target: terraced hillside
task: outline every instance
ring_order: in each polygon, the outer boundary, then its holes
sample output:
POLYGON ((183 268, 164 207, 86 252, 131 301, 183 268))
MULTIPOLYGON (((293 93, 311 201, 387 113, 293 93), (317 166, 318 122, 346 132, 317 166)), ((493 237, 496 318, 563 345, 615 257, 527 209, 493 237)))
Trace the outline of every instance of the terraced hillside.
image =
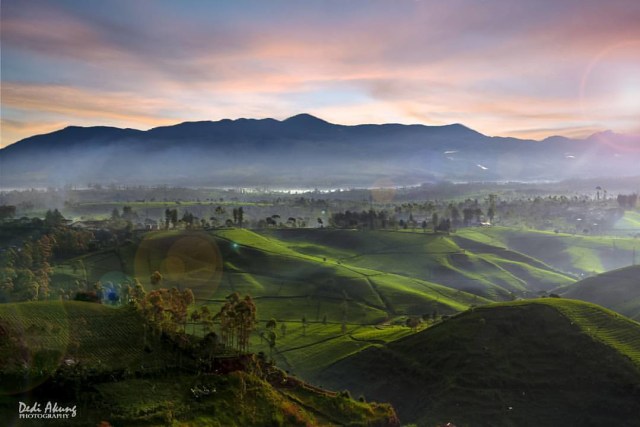
POLYGON ((183 426, 342 425, 362 426, 366 425, 399 426, 393 407, 383 404, 358 402, 345 395, 315 388, 261 362, 253 355, 222 360, 216 375, 196 375, 190 357, 163 340, 149 336, 145 338, 142 323, 135 313, 125 308, 116 309, 85 302, 36 302, 0 305, 0 420, 14 426, 41 426, 43 421, 18 419, 18 402, 54 401, 61 406, 77 406, 77 417, 63 420, 47 420, 47 425, 62 426, 98 425, 102 421, 108 421, 111 425, 143 426, 179 425, 183 426))
POLYGON ((116 309, 97 304, 71 301, 67 302, 30 302, 11 304, 0 304, 0 334, 3 338, 0 342, 0 366, 3 372, 11 372, 19 370, 24 366, 29 366, 33 369, 30 375, 21 378, 19 382, 3 381, 0 385, 0 393, 26 391, 46 380, 50 374, 63 364, 72 365, 80 362, 99 371, 138 369, 143 365, 148 369, 159 369, 167 365, 173 355, 157 341, 145 338, 145 330, 140 318, 135 312, 125 307, 116 309))
POLYGON ((512 294, 520 295, 537 293, 572 283, 573 279, 556 271, 552 267, 530 257, 496 246, 453 235, 412 232, 377 231, 361 232, 345 230, 277 230, 267 234, 285 242, 292 249, 317 256, 336 257, 342 262, 355 266, 388 272, 433 282, 495 300, 509 299, 512 294))
POLYGON ((563 296, 570 298, 591 302, 608 308, 635 320, 640 320, 640 266, 636 265, 603 273, 580 281, 569 287, 563 296))
POLYGON ((90 283, 99 280, 105 284, 136 277, 149 289, 153 289, 149 277, 153 271, 159 270, 164 278, 161 286, 191 287, 200 303, 218 302, 231 292, 247 293, 256 299, 261 318, 298 321, 304 316, 310 321, 320 321, 325 315, 330 320, 361 324, 376 324, 397 315, 422 315, 436 311, 447 314, 463 310, 473 304, 487 303, 487 299, 429 281, 391 272, 358 266, 340 259, 339 253, 309 254, 288 246, 280 240, 242 229, 232 229, 213 233, 163 232, 147 234, 139 244, 129 244, 114 250, 97 253, 82 257, 57 267, 54 279, 70 287, 74 280, 86 278, 90 283))
POLYGON ((561 425, 571 426, 636 425, 640 404, 640 324, 610 311, 591 304, 572 300, 546 298, 488 305, 465 312, 428 329, 387 344, 369 348, 355 355, 338 361, 319 375, 317 379, 323 385, 348 389, 374 399, 388 400, 396 407, 402 421, 431 426, 449 421, 457 425, 518 426, 561 425))
POLYGON ((472 228, 458 230, 456 236, 482 243, 515 251, 540 261, 562 272, 568 273, 578 277, 600 273, 632 265, 634 261, 634 250, 640 253, 640 240, 628 237, 590 236, 498 227, 472 228))
POLYGON ((473 305, 487 304, 492 299, 512 298, 512 294, 533 293, 572 283, 572 279, 556 272, 549 266, 520 254, 468 240, 466 250, 455 237, 420 233, 398 232, 358 232, 347 230, 275 230, 258 233, 243 229, 225 229, 211 233, 175 231, 148 233, 137 243, 131 243, 112 250, 84 256, 56 268, 55 279, 71 285, 76 279, 99 280, 106 285, 137 276, 148 290, 158 286, 188 287, 194 290, 198 304, 207 304, 215 313, 226 295, 235 292, 251 295, 255 300, 262 323, 253 340, 254 348, 271 355, 280 366, 306 378, 312 378, 321 370, 335 361, 373 345, 399 338, 410 331, 403 325, 408 316, 430 319, 462 311, 473 305), (272 318, 278 321, 278 337, 275 348, 269 348, 259 335, 267 321, 272 318), (153 286, 148 278, 156 269, 163 274, 163 282, 153 286), (361 338, 374 334, 382 338, 361 338))

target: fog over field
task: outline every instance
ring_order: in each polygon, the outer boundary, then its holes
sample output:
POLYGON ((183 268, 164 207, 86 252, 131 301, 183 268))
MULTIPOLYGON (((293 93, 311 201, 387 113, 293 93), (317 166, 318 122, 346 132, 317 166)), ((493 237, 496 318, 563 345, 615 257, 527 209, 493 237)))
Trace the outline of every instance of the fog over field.
POLYGON ((462 125, 434 126, 392 124, 345 126, 332 124, 307 114, 301 114, 282 121, 245 119, 185 123, 144 131, 98 127, 83 128, 71 127, 49 134, 27 138, 0 151, 0 161, 3 166, 2 185, 6 187, 36 187, 50 185, 85 185, 89 183, 141 185, 179 185, 221 187, 317 188, 411 186, 427 182, 452 181, 523 181, 527 182, 556 181, 575 178, 620 177, 637 175, 640 162, 640 138, 607 132, 595 134, 583 140, 552 137, 539 141, 485 136, 462 125))

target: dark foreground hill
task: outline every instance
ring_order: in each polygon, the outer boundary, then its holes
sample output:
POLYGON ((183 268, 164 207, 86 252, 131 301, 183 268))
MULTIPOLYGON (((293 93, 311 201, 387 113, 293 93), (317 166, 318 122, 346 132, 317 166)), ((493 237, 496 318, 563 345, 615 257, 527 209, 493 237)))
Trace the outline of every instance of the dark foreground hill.
POLYGON ((336 363, 323 372, 318 380, 321 384, 348 389, 355 393, 363 393, 369 398, 390 401, 397 409, 402 421, 428 426, 451 421, 458 426, 604 426, 637 426, 640 409, 640 324, 594 305, 576 301, 550 298, 512 303, 500 303, 468 311, 421 332, 377 348, 370 348, 336 363))
POLYGON ((600 274, 583 280, 569 286, 563 296, 570 298, 586 301, 601 305, 636 320, 640 320, 640 266, 631 266, 600 274))
POLYGON ((254 355, 236 356, 220 356, 214 364, 214 370, 200 370, 194 363, 194 355, 167 340, 144 333, 143 323, 130 308, 112 308, 85 302, 36 302, 0 305, 0 420, 3 426, 97 426, 104 420, 113 426, 306 426, 310 425, 395 426, 400 425, 390 405, 359 402, 344 394, 319 389, 293 378, 254 355), (43 409, 48 401, 63 407, 76 407, 76 417, 60 420, 19 419, 19 402, 40 403, 43 409))
POLYGON ((26 138, 0 151, 1 183, 6 187, 81 185, 97 183, 272 187, 281 188, 311 188, 376 187, 381 182, 396 185, 410 185, 442 179, 479 181, 548 180, 550 170, 554 179, 636 175, 640 156, 638 138, 605 132, 580 141, 554 137, 539 141, 486 136, 459 124, 443 126, 405 125, 393 124, 346 126, 333 124, 309 115, 301 114, 282 121, 271 119, 256 120, 248 119, 190 122, 143 131, 105 127, 69 127, 52 133, 26 138))

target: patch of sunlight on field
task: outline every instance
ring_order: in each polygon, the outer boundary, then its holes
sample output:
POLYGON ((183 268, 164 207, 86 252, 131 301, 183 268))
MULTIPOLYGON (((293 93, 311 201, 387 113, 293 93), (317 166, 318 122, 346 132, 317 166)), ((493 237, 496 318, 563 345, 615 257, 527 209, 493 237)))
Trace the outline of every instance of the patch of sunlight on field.
POLYGON ((581 270, 599 273, 606 271, 602 264, 600 258, 592 249, 578 246, 571 246, 564 251, 569 254, 572 260, 573 265, 581 270))
POLYGON ((640 212, 627 211, 621 219, 617 221, 614 228, 617 229, 632 230, 636 230, 640 231, 640 212))

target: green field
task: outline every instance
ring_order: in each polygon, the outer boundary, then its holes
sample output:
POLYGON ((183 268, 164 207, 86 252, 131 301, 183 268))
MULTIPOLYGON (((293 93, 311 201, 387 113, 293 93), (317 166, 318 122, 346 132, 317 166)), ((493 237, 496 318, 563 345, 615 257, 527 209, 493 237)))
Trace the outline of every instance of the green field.
POLYGON ((633 231, 637 232, 640 231, 640 212, 632 211, 625 211, 624 215, 615 225, 615 229, 618 229, 628 231, 633 231))
POLYGON ((89 282, 114 282, 124 277, 137 278, 149 289, 153 287, 149 282, 150 273, 158 269, 164 276, 163 286, 178 286, 192 288, 200 303, 221 301, 228 294, 235 291, 252 295, 257 301, 262 318, 295 321, 305 316, 311 321, 319 321, 325 314, 330 320, 341 321, 346 311, 347 320, 352 323, 373 324, 381 322, 392 316, 405 314, 420 315, 436 310, 443 314, 462 310, 473 304, 489 302, 484 298, 407 275, 365 267, 334 257, 306 254, 273 237, 260 235, 248 230, 220 230, 215 233, 166 232, 148 233, 140 243, 123 245, 116 250, 103 251, 77 258, 56 266, 54 281, 65 286, 70 286, 74 280, 86 277, 89 282), (346 310, 339 306, 348 305, 346 310))
POLYGON ((202 426, 295 425, 397 425, 395 414, 389 406, 359 402, 332 392, 317 389, 277 371, 267 374, 251 356, 245 360, 254 363, 243 369, 212 375, 195 375, 189 357, 158 337, 144 332, 142 319, 130 308, 112 308, 85 302, 32 302, 0 305, 0 376, 0 417, 11 425, 30 426, 43 422, 17 420, 18 401, 52 399, 52 390, 59 404, 77 405, 78 417, 70 420, 50 421, 51 425, 77 426, 94 425, 102 419, 116 426, 161 426, 165 425, 202 426), (195 397, 191 389, 206 389, 207 395, 195 397))
MULTIPOLYGON (((462 232, 450 235, 441 234, 385 231, 365 232, 338 230, 278 230, 270 234, 287 243, 290 248, 328 258, 337 257, 341 262, 356 266, 398 274, 440 284, 495 300, 508 299, 511 294, 521 295, 548 290, 571 283, 573 279, 557 272, 552 267, 529 257, 489 244, 480 245, 470 238, 463 238, 462 232)), ((485 242, 498 243, 484 238, 485 242)))
POLYGON ((479 229, 462 229, 455 235, 482 243, 510 249, 535 259, 560 271, 581 277, 627 266, 632 264, 634 249, 640 250, 640 243, 637 239, 620 237, 575 235, 531 230, 524 230, 502 227, 492 227, 479 229))
POLYGON ((31 366, 33 370, 25 381, 16 384, 4 383, 0 387, 15 391, 25 390, 46 379, 55 369, 64 364, 72 365, 80 361, 98 371, 137 369, 141 366, 151 369, 159 369, 165 366, 170 358, 170 353, 156 341, 145 340, 145 330, 139 316, 129 308, 112 308, 101 305, 73 301, 65 302, 55 302, 29 302, 13 304, 0 304, 0 327, 7 331, 0 347, 1 367, 6 370, 19 370, 23 366, 31 366))
POLYGON ((312 323, 306 326, 304 333, 301 322, 279 322, 277 342, 272 353, 267 344, 262 341, 257 333, 252 340, 252 350, 257 351, 262 351, 271 357, 282 368, 311 382, 318 373, 336 361, 358 352, 371 346, 377 346, 400 338, 413 333, 409 327, 397 325, 364 326, 347 324, 345 333, 342 332, 342 326, 337 323, 312 323), (286 323, 286 334, 282 333, 280 329, 282 323, 286 323))
POLYGON ((318 375, 318 381, 331 387, 347 388, 375 399, 390 401, 398 409, 401 420, 430 426, 450 421, 457 425, 477 425, 478 419, 487 425, 606 425, 611 424, 632 425, 640 408, 637 392, 634 387, 640 380, 640 324, 594 305, 572 300, 548 298, 490 305, 465 312, 419 333, 410 335, 383 346, 371 347, 355 355, 338 361, 318 375))
POLYGON ((567 297, 592 302, 611 309, 635 320, 640 320, 640 267, 636 265, 603 273, 599 275, 582 280, 567 288, 567 291, 562 295, 567 297))
MULTIPOLYGON (((226 296, 233 292, 251 295, 255 300, 261 327, 271 318, 287 325, 287 334, 279 334, 273 357, 280 366, 309 379, 334 361, 373 345, 380 345, 380 340, 356 339, 354 333, 373 333, 380 327, 392 330, 383 341, 389 341, 409 332, 407 327, 389 325, 394 319, 409 316, 432 317, 464 311, 469 307, 524 294, 533 294, 573 283, 573 279, 556 271, 548 265, 519 253, 464 237, 402 232, 365 232, 346 230, 275 230, 258 233, 244 229, 226 229, 211 233, 201 232, 169 231, 146 233, 141 241, 123 245, 114 250, 104 251, 83 256, 56 267, 54 281, 70 286, 75 280, 86 278, 89 282, 116 283, 126 278, 138 277, 148 290, 153 289, 148 278, 154 270, 160 271, 164 278, 162 287, 188 287, 194 291, 199 305, 206 304, 216 313, 226 296), (308 322, 307 334, 302 335, 302 317, 308 322), (342 333, 341 323, 346 323, 347 333, 342 333)), ((269 354, 270 350, 259 338, 258 331, 254 339, 255 348, 269 354)))
MULTIPOLYGON (((555 298, 506 302, 520 296, 554 292, 600 303, 629 316, 637 316, 638 299, 628 297, 637 274, 628 274, 629 281, 617 281, 619 274, 603 275, 609 291, 622 287, 619 292, 602 292, 600 300, 585 291, 587 281, 575 283, 575 276, 614 265, 633 253, 634 239, 577 236, 494 227, 464 229, 450 235, 412 232, 305 229, 186 231, 148 232, 113 249, 89 253, 54 265, 53 285, 74 290, 78 281, 101 282, 104 288, 139 279, 147 291, 160 287, 191 288, 197 298, 192 310, 206 304, 215 314, 230 293, 250 294, 256 303, 259 321, 251 338, 251 352, 261 352, 284 370, 316 384, 395 404, 403 421, 429 425, 453 420, 464 426, 479 415, 490 422, 507 419, 520 426, 533 417, 544 424, 567 421, 553 402, 568 401, 568 413, 606 422, 611 419, 608 408, 623 413, 634 407, 619 391, 640 378, 640 326, 624 317, 590 304, 555 298), (261 336, 269 319, 276 319, 276 342, 272 348, 261 336), (162 272, 163 281, 153 286, 149 278, 154 271, 162 272), (404 325, 408 318, 424 319, 415 330, 404 325), (576 386, 570 385, 564 371, 577 372, 576 386), (596 386, 610 396, 597 401, 596 386), (618 303, 607 300, 620 295, 618 303), (600 367, 604 371, 587 376, 600 367)), ((37 368, 22 380, 3 383, 4 391, 23 392, 42 386, 58 367, 82 362, 99 372, 172 371, 185 362, 180 354, 149 335, 131 308, 77 302, 42 302, 0 305, 0 331, 13 338, 0 344, 5 366, 18 371, 23 364, 37 368)), ((239 398, 235 385, 223 399, 202 404, 187 418, 192 403, 181 393, 198 379, 188 376, 181 380, 169 376, 165 383, 136 378, 104 383, 94 391, 103 397, 132 394, 111 409, 120 420, 160 419, 172 411, 189 425, 205 425, 214 421, 207 410, 227 414, 227 403, 239 398), (149 386, 163 388, 156 403, 152 392, 133 395, 134 390, 149 386)), ((264 411, 295 412, 302 423, 336 424, 376 416, 369 405, 356 411, 349 402, 346 418, 331 418, 332 394, 324 404, 302 390, 273 390, 260 384, 258 378, 228 377, 225 384, 252 381, 255 397, 247 398, 248 418, 220 424, 249 423, 266 416, 264 411)), ((203 335, 198 324, 187 324, 187 332, 203 335)))

